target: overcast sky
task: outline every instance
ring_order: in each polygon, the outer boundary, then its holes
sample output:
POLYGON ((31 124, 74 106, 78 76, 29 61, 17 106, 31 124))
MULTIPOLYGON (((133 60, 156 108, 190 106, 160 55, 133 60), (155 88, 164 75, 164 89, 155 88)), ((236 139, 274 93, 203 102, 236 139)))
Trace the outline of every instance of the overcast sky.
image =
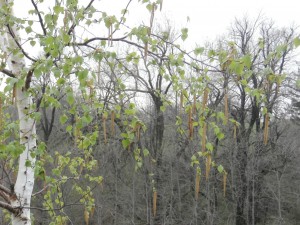
MULTIPOLYGON (((208 40, 212 41, 219 35, 224 34, 230 25, 234 21, 234 17, 241 18, 246 15, 250 18, 255 19, 260 14, 265 18, 272 18, 278 26, 288 26, 294 23, 296 25, 300 24, 300 0, 163 0, 163 9, 161 13, 162 17, 156 14, 156 19, 163 23, 162 18, 169 18, 179 31, 181 27, 189 27, 189 43, 193 44, 196 43, 202 44, 208 40), (187 17, 191 20, 187 23, 187 17)), ((149 23, 149 12, 146 11, 137 0, 133 0, 133 1, 129 10, 128 22, 131 24, 135 23, 135 25, 140 24, 142 20, 147 24, 149 23)), ((108 11, 109 14, 115 14, 120 15, 120 11, 127 5, 128 0, 96 0, 95 4, 99 7, 101 11, 108 11)), ((15 0, 15 9, 16 15, 26 15, 28 7, 32 7, 30 0, 15 0)), ((88 0, 80 0, 86 4, 90 1, 88 0)), ((54 0, 46 0, 46 2, 54 2, 54 0)))
POLYGON ((164 12, 171 18, 178 23, 182 23, 184 25, 187 17, 190 17, 190 21, 188 25, 191 39, 196 42, 214 39, 218 35, 225 33, 227 29, 234 20, 235 17, 240 18, 246 15, 251 18, 255 19, 260 14, 265 18, 271 18, 280 26, 288 26, 292 24, 300 24, 300 0, 185 0, 181 1, 173 0, 164 0, 164 12))
MULTIPOLYGON (((300 0, 163 0, 163 6, 162 15, 170 19, 180 31, 180 27, 188 26, 189 30, 189 42, 202 44, 206 41, 215 39, 219 35, 223 35, 234 20, 235 17, 240 18, 246 15, 250 18, 256 19, 260 13, 265 18, 273 19, 278 26, 288 26, 292 24, 296 25, 300 24, 300 0), (191 18, 188 24, 187 22, 187 17, 191 18)), ((149 20, 149 14, 137 5, 133 3, 130 9, 130 17, 129 21, 134 21, 140 24, 141 18, 148 18, 143 20, 145 21, 149 20)), ((112 12, 117 12, 125 6, 128 0, 101 0, 100 3, 106 6, 104 8, 112 12)), ((156 15, 157 19, 161 17, 156 15)))

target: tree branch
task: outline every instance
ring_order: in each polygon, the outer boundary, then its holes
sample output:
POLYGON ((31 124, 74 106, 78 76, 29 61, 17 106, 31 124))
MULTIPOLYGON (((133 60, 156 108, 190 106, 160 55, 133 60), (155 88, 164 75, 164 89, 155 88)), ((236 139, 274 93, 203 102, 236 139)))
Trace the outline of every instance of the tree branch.
POLYGON ((11 190, 1 184, 0 185, 0 191, 1 191, 8 195, 12 195, 13 194, 11 190))
POLYGON ((29 56, 28 53, 26 53, 24 49, 23 49, 21 45, 18 41, 13 31, 9 25, 8 23, 7 25, 8 31, 11 37, 12 37, 16 44, 24 55, 25 57, 34 62, 38 61, 37 60, 29 56))
MULTIPOLYGON (((73 31, 75 29, 76 25, 77 24, 73 23, 70 28, 68 32, 68 35, 70 35, 73 31)), ((86 7, 85 6, 84 12, 92 5, 95 0, 91 0, 86 7)))
POLYGON ((39 22, 43 31, 44 36, 48 35, 47 34, 47 32, 42 18, 39 10, 36 3, 35 4, 34 0, 31 0, 32 3, 37 13, 39 20, 39 22))
POLYGON ((12 207, 13 206, 9 204, 4 202, 0 201, 0 207, 5 209, 14 214, 15 215, 19 214, 20 210, 20 208, 16 208, 12 207))
POLYGON ((8 76, 12 78, 16 78, 16 76, 12 73, 13 72, 6 69, 4 69, 0 70, 0 72, 1 72, 8 76))

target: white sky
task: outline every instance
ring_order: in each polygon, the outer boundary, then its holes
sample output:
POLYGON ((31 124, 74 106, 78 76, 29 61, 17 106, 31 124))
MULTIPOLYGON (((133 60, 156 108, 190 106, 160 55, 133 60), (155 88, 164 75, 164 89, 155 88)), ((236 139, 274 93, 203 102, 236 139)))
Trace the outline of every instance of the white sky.
MULTIPOLYGON (((292 23, 300 25, 300 0, 163 0, 163 9, 161 13, 164 17, 170 19, 179 31, 183 27, 189 27, 189 37, 188 41, 192 44, 197 43, 202 44, 207 40, 212 41, 219 35, 225 34, 226 30, 234 20, 235 17, 240 18, 246 15, 250 18, 256 18, 260 13, 266 18, 272 18, 278 26, 290 26, 292 23), (187 24, 187 17, 191 19, 187 24)), ((129 10, 128 22, 138 24, 143 20, 148 25, 150 14, 138 3, 138 0, 134 0, 129 10)), ((95 3, 101 11, 106 11, 110 14, 115 14, 120 15, 120 11, 126 6, 128 0, 96 0, 95 3)), ((16 15, 26 15, 27 9, 32 6, 30 0, 15 0, 15 9, 16 15)), ((90 0, 80 0, 87 4, 90 0)), ((44 0, 47 2, 54 2, 54 0, 44 0)), ((161 18, 157 14, 155 18, 161 18)))
POLYGON ((246 15, 254 19, 261 13, 265 18, 271 18, 280 26, 288 26, 292 24, 300 24, 300 0, 186 0, 182 1, 164 0, 164 10, 176 21, 182 21, 182 24, 188 15, 191 19, 189 24, 190 36, 192 40, 197 41, 197 39, 202 41, 214 39, 218 35, 225 33, 231 22, 233 22, 235 17, 240 18, 246 15), (179 2, 176 4, 173 2, 179 2))
MULTIPOLYGON (((193 45, 196 43, 203 45, 205 41, 212 41, 219 35, 224 34, 236 17, 241 18, 246 15, 251 19, 255 19, 260 13, 265 18, 274 20, 278 26, 300 25, 300 0, 163 0, 163 9, 161 13, 164 17, 170 19, 179 31, 181 27, 189 27, 189 37, 188 42, 193 45), (187 17, 191 19, 187 24, 187 17)), ((128 20, 131 22, 140 23, 142 19, 147 25, 149 22, 149 13, 137 4, 132 3, 132 7, 128 9, 130 13, 128 20)), ((113 13, 118 13, 127 4, 127 0, 101 0, 99 1, 103 8, 113 13)), ((161 18, 157 14, 155 18, 161 18)))

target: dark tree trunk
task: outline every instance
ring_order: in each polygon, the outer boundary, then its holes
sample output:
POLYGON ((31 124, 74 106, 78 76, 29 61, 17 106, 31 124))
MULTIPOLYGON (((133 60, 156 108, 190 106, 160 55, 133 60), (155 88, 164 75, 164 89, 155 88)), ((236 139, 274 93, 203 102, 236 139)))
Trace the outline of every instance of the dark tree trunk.
POLYGON ((237 198, 236 213, 236 225, 246 225, 247 223, 246 217, 245 214, 245 208, 247 197, 247 174, 246 176, 247 162, 248 139, 249 138, 245 137, 244 138, 245 132, 241 132, 241 136, 237 139, 238 145, 238 147, 236 157, 236 163, 237 169, 236 167, 237 179, 236 194, 237 198))
POLYGON ((155 186, 157 193, 156 215, 154 218, 154 225, 162 225, 164 216, 162 189, 163 190, 162 178, 163 176, 163 169, 162 154, 163 148, 162 150, 164 131, 164 115, 162 111, 160 109, 163 104, 161 99, 157 96, 153 96, 153 100, 155 105, 155 114, 153 131, 154 131, 152 144, 153 148, 154 157, 156 161, 155 176, 155 186))

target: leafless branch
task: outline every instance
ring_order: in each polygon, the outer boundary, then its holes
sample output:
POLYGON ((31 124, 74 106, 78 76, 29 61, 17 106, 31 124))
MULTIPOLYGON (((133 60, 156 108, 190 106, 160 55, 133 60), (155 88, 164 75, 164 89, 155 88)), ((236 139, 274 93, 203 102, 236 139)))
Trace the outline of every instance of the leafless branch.
POLYGON ((43 20, 40 12, 37 6, 37 5, 34 0, 31 0, 32 3, 37 13, 39 20, 39 22, 43 31, 43 34, 46 35, 47 33, 43 20))
POLYGON ((24 55, 25 57, 34 62, 38 61, 37 60, 29 56, 28 53, 25 52, 25 51, 17 39, 17 38, 14 33, 10 26, 10 25, 7 24, 8 31, 10 35, 14 40, 16 44, 24 55))
POLYGON ((0 72, 1 72, 8 76, 12 78, 16 78, 16 76, 12 73, 13 72, 6 69, 4 69, 0 70, 0 72))
POLYGON ((1 184, 0 185, 0 191, 1 191, 8 195, 12 195, 13 194, 10 189, 9 189, 1 184))
MULTIPOLYGON (((73 23, 70 28, 68 32, 68 35, 70 35, 73 31, 75 29, 76 25, 77 24, 73 23)), ((91 0, 85 8, 85 10, 83 11, 85 11, 92 5, 95 0, 91 0)))
POLYGON ((0 207, 3 208, 16 215, 17 214, 20 212, 20 208, 15 208, 10 204, 0 201, 0 207))

